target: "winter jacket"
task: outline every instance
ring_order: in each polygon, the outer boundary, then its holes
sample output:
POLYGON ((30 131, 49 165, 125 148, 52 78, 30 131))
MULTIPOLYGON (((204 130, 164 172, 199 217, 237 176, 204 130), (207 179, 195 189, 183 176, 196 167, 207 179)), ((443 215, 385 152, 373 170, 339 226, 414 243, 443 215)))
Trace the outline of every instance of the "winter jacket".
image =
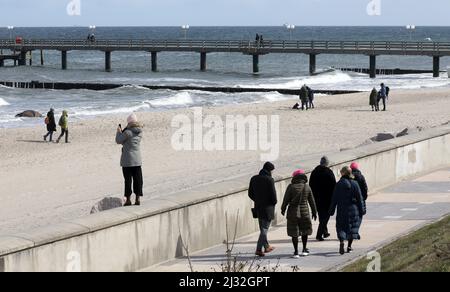
POLYGON ((294 219, 309 218, 311 221, 311 216, 309 206, 311 207, 312 215, 317 216, 317 210, 316 205, 311 188, 307 185, 308 180, 306 175, 298 175, 292 179, 292 183, 288 187, 285 194, 282 206, 282 213, 285 213, 287 208, 286 218, 290 219, 294 219))
POLYGON ((58 124, 62 129, 67 130, 68 128, 68 115, 67 111, 63 111, 62 116, 61 116, 58 124))
POLYGON ((358 184, 360 188, 363 199, 365 202, 368 198, 368 188, 365 177, 364 176, 361 172, 360 170, 356 170, 356 169, 352 171, 355 180, 358 184))
POLYGON ((369 105, 372 106, 376 106, 378 101, 378 91, 375 89, 373 89, 370 95, 369 105))
POLYGON ((278 202, 277 201, 277 197, 274 180, 271 175, 269 171, 262 169, 259 174, 251 179, 248 194, 250 199, 254 201, 255 205, 256 212, 259 219, 267 220, 272 221, 275 217, 275 206, 278 202))
POLYGON ((359 231, 361 224, 363 215, 365 215, 366 211, 363 204, 363 200, 360 189, 356 181, 353 180, 348 177, 342 177, 340 181, 337 184, 334 192, 330 209, 330 216, 333 216, 337 207, 336 225, 336 229, 339 240, 360 239, 359 231))
POLYGON ((303 86, 300 91, 300 100, 304 102, 308 102, 309 98, 308 96, 309 94, 306 86, 303 86))
POLYGON ((48 133, 49 132, 56 132, 56 124, 55 120, 54 113, 53 111, 49 111, 47 114, 48 124, 46 125, 48 133))
POLYGON ((137 124, 129 124, 127 128, 122 131, 124 132, 117 132, 116 137, 116 143, 123 145, 120 165, 123 167, 135 167, 142 166, 142 160, 140 148, 140 144, 143 136, 143 132, 141 127, 137 124))
POLYGON ((310 180, 309 184, 312 190, 319 214, 327 215, 329 211, 331 204, 333 194, 336 184, 336 180, 335 176, 333 172, 330 168, 320 165, 315 168, 311 174, 310 180))

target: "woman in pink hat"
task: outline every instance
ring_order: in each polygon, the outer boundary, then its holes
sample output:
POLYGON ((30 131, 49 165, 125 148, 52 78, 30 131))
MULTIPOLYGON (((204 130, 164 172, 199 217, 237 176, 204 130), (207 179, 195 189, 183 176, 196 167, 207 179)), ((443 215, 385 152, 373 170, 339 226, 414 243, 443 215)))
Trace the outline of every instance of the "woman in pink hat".
POLYGON ((126 198, 125 206, 129 206, 132 204, 130 198, 133 192, 135 193, 136 197, 135 205, 140 205, 140 199, 143 195, 143 186, 142 163, 140 145, 143 135, 142 127, 138 122, 136 115, 133 113, 127 118, 127 127, 122 130, 121 126, 118 127, 116 137, 116 143, 122 145, 121 165, 125 182, 125 190, 124 195, 126 198))
POLYGON ((308 179, 304 170, 298 170, 293 173, 292 183, 288 187, 286 191, 282 207, 282 215, 285 215, 287 209, 287 233, 292 239, 294 247, 294 254, 293 258, 299 258, 300 256, 298 250, 298 237, 302 238, 303 247, 302 256, 309 256, 309 251, 307 248, 308 236, 312 235, 313 231, 311 218, 310 207, 312 212, 312 218, 317 221, 317 211, 316 206, 312 192, 308 184, 308 179))

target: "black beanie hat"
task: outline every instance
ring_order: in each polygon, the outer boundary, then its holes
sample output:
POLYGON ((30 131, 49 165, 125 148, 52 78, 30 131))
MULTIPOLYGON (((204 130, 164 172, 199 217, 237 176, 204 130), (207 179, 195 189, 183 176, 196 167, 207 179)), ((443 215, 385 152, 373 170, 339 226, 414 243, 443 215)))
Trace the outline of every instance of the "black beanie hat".
POLYGON ((263 169, 268 171, 272 171, 275 170, 275 166, 270 162, 266 162, 264 165, 263 169))

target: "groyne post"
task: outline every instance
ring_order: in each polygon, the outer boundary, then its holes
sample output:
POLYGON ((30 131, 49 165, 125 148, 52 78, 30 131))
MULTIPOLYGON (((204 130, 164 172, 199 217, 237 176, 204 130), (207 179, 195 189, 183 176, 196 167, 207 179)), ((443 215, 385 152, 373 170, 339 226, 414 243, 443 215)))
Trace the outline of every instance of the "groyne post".
POLYGON ((207 53, 205 52, 201 52, 200 55, 201 55, 200 62, 200 70, 202 71, 206 71, 207 67, 207 53))
POLYGON ((42 48, 40 51, 40 60, 41 66, 44 66, 44 56, 42 48))
POLYGON ((433 77, 436 78, 440 76, 440 56, 433 56, 433 77))
POLYGON ((370 78, 376 78, 376 55, 370 55, 370 65, 369 72, 370 78))
POLYGON ((157 67, 157 53, 156 51, 152 51, 151 54, 151 68, 152 72, 157 72, 158 68, 157 67))

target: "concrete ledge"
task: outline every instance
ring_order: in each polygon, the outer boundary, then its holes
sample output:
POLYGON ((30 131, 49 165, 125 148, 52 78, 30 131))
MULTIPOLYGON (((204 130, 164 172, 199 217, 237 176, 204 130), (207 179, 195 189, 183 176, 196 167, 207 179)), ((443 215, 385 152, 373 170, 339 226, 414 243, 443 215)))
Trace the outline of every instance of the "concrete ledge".
MULTIPOLYGON (((83 271, 134 271, 184 255, 182 241, 189 246, 190 253, 222 243, 226 238, 226 216, 228 220, 228 233, 233 234, 237 216, 238 237, 258 231, 257 221, 253 219, 250 210, 254 204, 248 199, 247 192, 250 177, 242 177, 199 187, 165 197, 145 202, 143 206, 116 209, 40 229, 0 238, 0 271, 64 271, 74 266, 83 271)), ((450 124, 428 131, 329 155, 332 164, 331 168, 337 176, 341 167, 357 160, 360 164, 371 190, 382 188, 412 176, 450 165, 450 124)), ((292 167, 278 168, 274 177, 279 201, 283 198, 286 189, 291 180, 291 173, 298 166, 293 163, 292 167)), ((317 166, 320 156, 302 161, 300 166, 309 173, 317 166)), ((285 220, 277 207, 275 225, 285 220)))

